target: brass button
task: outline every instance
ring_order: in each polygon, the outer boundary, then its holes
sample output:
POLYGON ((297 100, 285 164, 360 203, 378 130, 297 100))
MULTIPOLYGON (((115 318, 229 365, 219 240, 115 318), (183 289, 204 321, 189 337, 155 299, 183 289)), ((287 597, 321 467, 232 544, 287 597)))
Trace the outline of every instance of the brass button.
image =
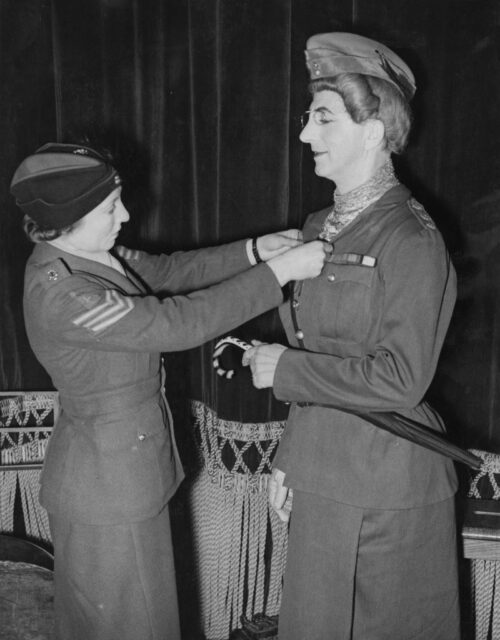
POLYGON ((333 282, 334 282, 336 278, 335 274, 329 274, 327 277, 328 281, 333 282))
POLYGON ((139 434, 138 437, 139 440, 141 441, 145 440, 146 437, 145 434, 139 434))
POLYGON ((292 304, 293 308, 298 308, 300 305, 299 301, 295 300, 293 300, 292 304))
POLYGON ((295 336, 298 340, 302 340, 304 337, 304 332, 302 330, 298 330, 297 332, 296 330, 295 336))

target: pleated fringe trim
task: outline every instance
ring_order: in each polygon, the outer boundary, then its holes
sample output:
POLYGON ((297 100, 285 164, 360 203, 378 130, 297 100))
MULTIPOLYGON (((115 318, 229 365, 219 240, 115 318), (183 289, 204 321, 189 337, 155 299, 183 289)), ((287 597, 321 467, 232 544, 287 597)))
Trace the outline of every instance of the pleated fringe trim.
POLYGON ((268 480, 271 468, 271 457, 279 442, 285 426, 285 421, 274 421, 263 423, 245 423, 220 419, 216 412, 200 401, 191 401, 192 413, 195 418, 195 426, 199 433, 201 448, 200 452, 205 470, 213 483, 225 490, 240 493, 260 493, 267 492, 268 480), (244 455, 250 446, 255 446, 260 457, 260 461, 256 470, 252 472, 245 463, 244 455), (222 450, 226 444, 230 446, 235 457, 235 461, 232 467, 228 468, 222 460, 222 450), (266 446, 260 445, 265 440, 266 446))
POLYGON ((17 481, 19 483, 22 511, 27 536, 31 539, 51 543, 51 538, 47 511, 39 504, 38 497, 40 487, 39 482, 40 470, 15 471, 0 471, 0 531, 12 533, 14 529, 14 506, 17 481))
POLYGON ((17 485, 19 487, 23 517, 27 536, 32 539, 45 542, 51 542, 47 513, 38 502, 40 469, 8 469, 9 465, 39 464, 43 462, 50 435, 59 413, 58 392, 13 392, 0 392, 0 463, 5 466, 5 470, 0 470, 0 531, 13 532, 14 524, 14 507, 17 485))
POLYGON ((204 468, 192 485, 189 500, 193 528, 203 630, 207 640, 227 640, 232 630, 241 627, 240 618, 243 613, 248 619, 259 613, 271 616, 279 614, 288 540, 288 528, 268 505, 267 487, 270 465, 269 457, 278 443, 284 427, 284 422, 250 424, 220 420, 215 412, 201 402, 193 401, 192 407, 201 439, 201 452, 204 468), (256 472, 250 473, 238 452, 252 444, 256 445, 263 458, 256 472), (227 443, 234 449, 236 461, 232 469, 227 469, 222 462, 221 449, 227 443), (269 446, 259 448, 259 440, 266 440, 269 446))
POLYGON ((482 459, 483 463, 480 471, 471 472, 473 476, 469 487, 468 496, 474 498, 481 499, 482 497, 479 491, 478 484, 483 478, 488 477, 493 494, 491 499, 497 500, 500 499, 500 455, 493 453, 474 449, 470 449, 471 453, 482 459))

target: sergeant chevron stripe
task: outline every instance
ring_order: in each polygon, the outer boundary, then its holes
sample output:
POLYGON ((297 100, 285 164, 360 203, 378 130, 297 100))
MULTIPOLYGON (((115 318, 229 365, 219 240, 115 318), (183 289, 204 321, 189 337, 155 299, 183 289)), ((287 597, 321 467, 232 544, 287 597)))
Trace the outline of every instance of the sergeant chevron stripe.
POLYGON ((99 304, 75 318, 72 322, 77 326, 85 328, 95 333, 101 332, 117 322, 127 314, 134 308, 134 304, 131 298, 123 296, 114 290, 107 290, 105 296, 105 301, 99 304))

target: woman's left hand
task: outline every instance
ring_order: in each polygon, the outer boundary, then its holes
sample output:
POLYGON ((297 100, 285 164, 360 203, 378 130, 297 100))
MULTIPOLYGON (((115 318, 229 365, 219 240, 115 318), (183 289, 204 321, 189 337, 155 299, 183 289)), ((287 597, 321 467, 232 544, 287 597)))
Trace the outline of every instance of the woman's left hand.
POLYGON ((302 238, 302 232, 298 229, 289 229, 284 231, 270 234, 259 237, 256 242, 257 249, 261 259, 267 261, 272 258, 283 253, 289 249, 300 245, 303 243, 302 238))
POLYGON ((257 341, 253 341, 254 346, 248 350, 243 354, 242 361, 243 366, 250 366, 252 374, 253 385, 257 388, 267 388, 273 386, 275 373, 278 362, 282 354, 288 348, 277 343, 271 344, 260 343, 257 341))

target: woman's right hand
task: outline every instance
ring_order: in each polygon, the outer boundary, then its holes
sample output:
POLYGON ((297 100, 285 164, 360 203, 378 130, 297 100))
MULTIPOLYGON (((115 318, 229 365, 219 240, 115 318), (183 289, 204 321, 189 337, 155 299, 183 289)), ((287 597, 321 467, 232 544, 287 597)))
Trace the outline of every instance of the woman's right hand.
POLYGON ((285 473, 277 468, 274 468, 268 481, 268 496, 270 505, 284 523, 289 521, 292 504, 292 489, 290 489, 284 485, 285 473))
POLYGON ((286 252, 267 261, 268 266, 272 269, 280 285, 283 286, 288 282, 294 280, 302 280, 316 277, 320 274, 327 256, 332 252, 332 248, 330 244, 323 242, 319 240, 315 240, 291 249, 286 252))

